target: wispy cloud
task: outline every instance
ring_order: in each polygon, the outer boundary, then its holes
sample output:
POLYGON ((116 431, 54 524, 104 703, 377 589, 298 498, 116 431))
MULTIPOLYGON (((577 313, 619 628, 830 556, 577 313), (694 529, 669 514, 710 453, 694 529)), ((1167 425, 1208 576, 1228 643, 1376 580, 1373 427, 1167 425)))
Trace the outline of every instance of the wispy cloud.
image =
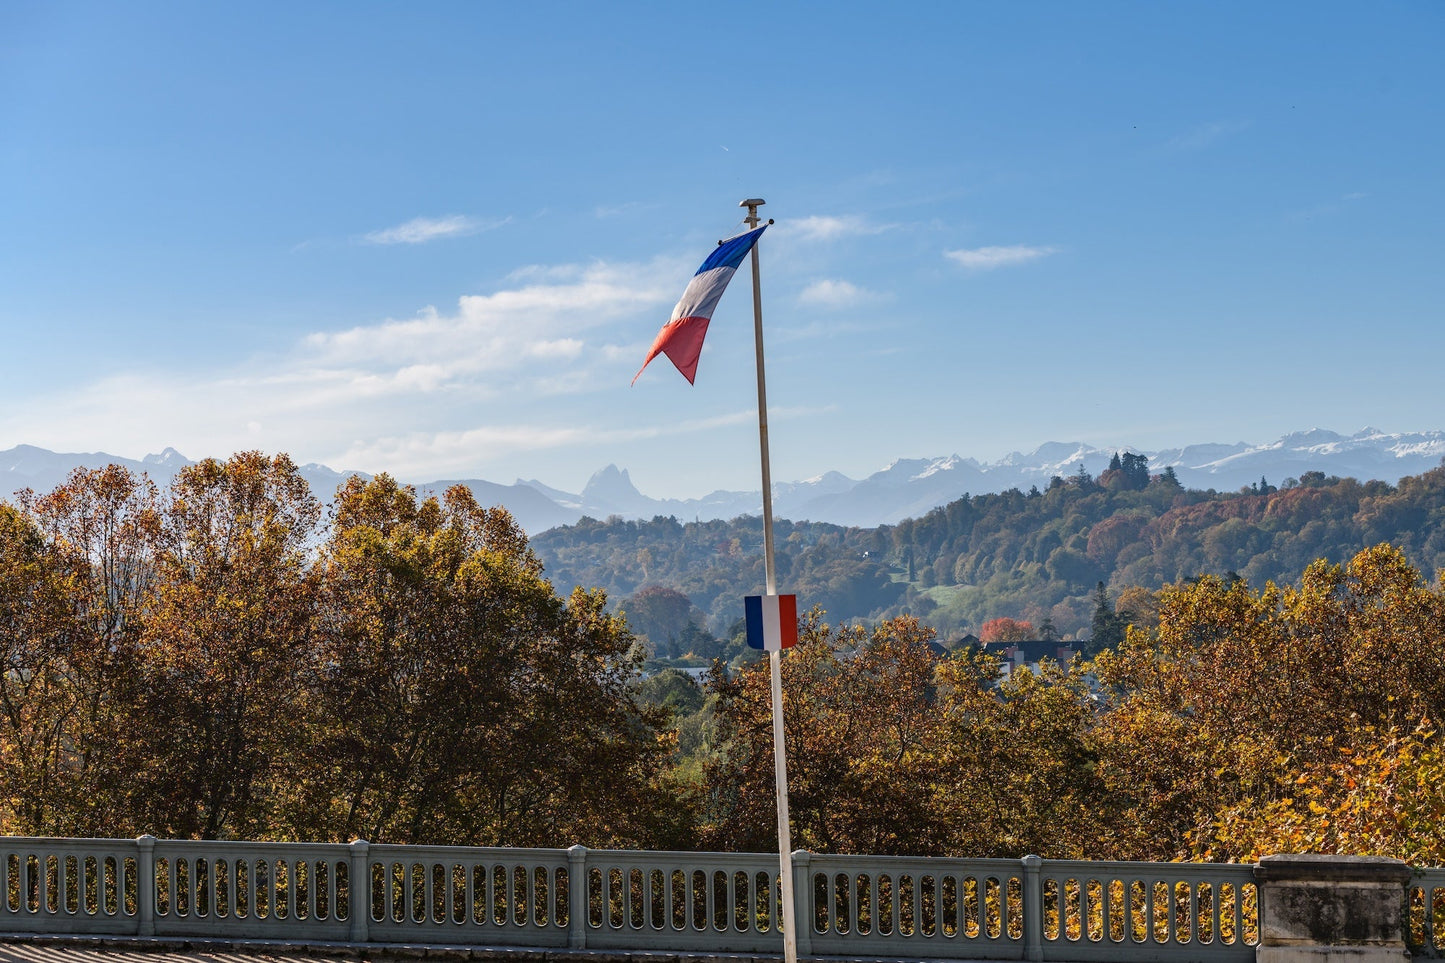
POLYGON ((643 265, 596 263, 582 267, 537 272, 559 280, 541 280, 489 294, 461 296, 454 312, 444 314, 431 307, 412 319, 390 320, 335 332, 318 332, 306 337, 305 344, 322 364, 387 369, 408 364, 428 363, 439 365, 458 376, 515 368, 541 350, 557 352, 557 344, 566 344, 573 357, 581 350, 580 331, 664 304, 675 297, 676 272, 667 261, 643 265))
POLYGON ((874 299, 878 296, 845 280, 822 279, 809 284, 798 296, 799 303, 806 305, 838 308, 851 306, 874 299))
POLYGON ((860 216, 824 216, 815 215, 788 221, 779 228, 796 235, 799 239, 807 241, 828 241, 849 237, 871 235, 881 233, 890 229, 890 225, 875 225, 860 216))
POLYGON ((619 346, 644 331, 650 334, 676 296, 681 262, 664 258, 644 263, 596 263, 535 272, 539 280, 507 284, 492 293, 460 297, 452 310, 426 309, 413 318, 384 320, 337 331, 317 331, 274 353, 197 368, 122 372, 0 409, 0 437, 23 437, 62 451, 96 447, 96 425, 105 424, 105 444, 117 451, 148 451, 171 445, 193 454, 220 454, 259 446, 342 467, 389 471, 407 478, 476 470, 494 453, 605 438, 606 417, 592 421, 593 408, 550 404, 546 399, 595 391, 603 384, 620 391, 643 352, 637 345, 619 346), (408 461, 409 441, 415 432, 456 443, 437 442, 429 456, 408 461), (377 453, 376 460, 359 461, 363 453, 377 453), (556 411, 568 414, 549 426, 556 411))
POLYGON ((418 217, 402 224, 364 234, 364 240, 376 245, 421 244, 436 240, 469 235, 496 228, 508 223, 509 218, 487 220, 461 215, 452 215, 438 218, 418 217))
POLYGON ((1243 131, 1250 125, 1244 121, 1215 121, 1199 125, 1174 137, 1164 145, 1166 150, 1175 151, 1193 151, 1202 149, 1219 140, 1243 131))
POLYGON ((773 328, 769 335, 769 343, 779 345, 798 342, 804 342, 826 337, 833 338, 841 335, 880 330, 880 325, 830 320, 824 321, 820 320, 799 326, 778 326, 773 328))
POLYGON ((1056 253, 1056 248, 1049 246, 1014 245, 1010 246, 987 246, 971 249, 960 249, 943 252, 945 257, 971 271, 984 271, 1027 263, 1056 253))
POLYGON ((1366 192, 1350 192, 1339 196, 1338 199, 1317 204, 1310 207, 1290 211, 1285 214, 1285 219, 1292 221, 1306 221, 1331 217, 1346 211, 1351 206, 1371 196, 1366 192))
MULTIPOLYGON (((541 423, 493 425, 450 431, 413 430, 359 441, 334 457, 335 464, 362 465, 408 465, 411 478, 434 477, 457 471, 457 466, 475 465, 480 453, 494 459, 517 453, 584 448, 612 448, 632 442, 692 435, 717 429, 755 424, 756 409, 739 409, 704 418, 668 419, 632 428, 581 422, 563 427, 541 423)), ((835 405, 818 406, 783 406, 770 408, 769 417, 775 422, 803 419, 837 410, 835 405)))
POLYGON ((630 201, 612 205, 597 205, 593 210, 594 216, 599 219, 606 219, 627 216, 635 216, 648 209, 655 208, 656 204, 647 204, 637 201, 630 201))

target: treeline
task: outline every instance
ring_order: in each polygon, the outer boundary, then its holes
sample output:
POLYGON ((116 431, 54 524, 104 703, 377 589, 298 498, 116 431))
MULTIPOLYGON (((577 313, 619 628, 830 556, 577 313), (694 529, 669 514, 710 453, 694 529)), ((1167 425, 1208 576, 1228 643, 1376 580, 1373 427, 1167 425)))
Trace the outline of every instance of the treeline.
MULTIPOLYGON (((870 630, 828 627, 816 613, 804 620, 802 643, 783 660, 793 845, 820 852, 1153 860, 1250 860, 1269 853, 1313 852, 1387 855, 1430 866, 1445 862, 1445 744, 1437 727, 1445 707, 1445 592, 1427 583, 1396 549, 1381 545, 1358 554, 1344 567, 1313 563, 1296 587, 1252 589, 1243 581, 1209 576, 1162 591, 1157 628, 1131 628, 1125 643, 1092 662, 1016 672, 999 685, 995 660, 975 653, 942 653, 916 619, 892 619, 870 630)), ((676 708, 681 732, 703 730, 696 742, 704 801, 699 840, 715 850, 768 850, 775 842, 768 668, 759 662, 735 675, 715 674, 707 697, 689 704, 676 676, 652 682, 653 692, 676 708)))
MULTIPOLYGON (((424 501, 386 477, 345 484, 322 525, 320 506, 287 458, 247 453, 186 468, 166 493, 120 468, 78 472, 58 490, 0 506, 0 833, 55 835, 221 837, 552 846, 572 845, 769 850, 775 832, 767 674, 763 663, 715 664, 703 688, 677 671, 641 678, 637 640, 597 590, 559 596, 506 511, 478 506, 464 488, 424 501)), ((806 614, 799 644, 783 661, 795 843, 815 851, 1143 859, 1237 859, 1268 852, 1331 851, 1393 855, 1419 863, 1445 860, 1445 754, 1437 727, 1445 708, 1445 589, 1427 583, 1399 550, 1384 544, 1357 554, 1345 567, 1311 563, 1294 588, 1207 575, 1164 588, 1118 646, 1094 660, 1001 677, 990 656, 942 649, 919 620, 899 615, 867 629, 806 614)), ((686 627, 691 603, 654 591, 638 616, 686 627)), ((1381 512, 1407 485, 1370 503, 1381 512)))
POLYGON ((268 838, 523 845, 686 845, 693 829, 669 782, 666 714, 637 700, 631 636, 598 592, 557 596, 522 533, 503 509, 479 507, 464 487, 424 501, 383 475, 368 483, 354 477, 338 492, 322 528, 320 506, 289 459, 250 453, 187 467, 166 493, 120 467, 77 472, 57 491, 0 505, 0 834, 268 838))
MULTIPOLYGON (((1097 587, 1102 581, 1111 598, 1134 586, 1152 590, 1206 573, 1256 582, 1292 582, 1316 558, 1342 563, 1367 546, 1389 541, 1427 572, 1445 565, 1445 467, 1394 484, 1335 478, 1313 471, 1275 486, 1264 480, 1235 494, 1182 489, 1171 470, 1150 476, 1144 456, 1125 455, 1096 478, 1083 472, 1055 480, 1046 488, 965 497, 913 520, 867 530, 806 522, 777 523, 779 582, 783 590, 797 593, 803 605, 821 605, 834 620, 879 620, 905 614, 917 616, 952 638, 1000 615, 1054 627, 1064 636, 1085 636, 1097 610, 1097 587)), ((627 598, 648 585, 663 585, 687 595, 712 630, 723 635, 739 611, 739 598, 763 589, 760 520, 746 516, 729 522, 589 520, 543 532, 532 543, 558 584, 599 585, 615 598, 627 598)))

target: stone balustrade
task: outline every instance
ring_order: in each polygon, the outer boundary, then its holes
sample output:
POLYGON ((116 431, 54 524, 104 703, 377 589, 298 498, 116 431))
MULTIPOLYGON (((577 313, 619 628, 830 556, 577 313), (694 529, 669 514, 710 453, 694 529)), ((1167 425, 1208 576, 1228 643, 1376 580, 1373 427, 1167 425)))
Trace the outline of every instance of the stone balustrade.
POLYGON ((1445 870, 1415 870, 1394 860, 1307 856, 1268 857, 1256 865, 883 857, 794 853, 795 906, 781 906, 776 856, 761 854, 493 848, 173 840, 0 838, 0 933, 191 940, 260 940, 343 947, 421 945, 571 951, 780 954, 782 925, 797 918, 799 956, 891 959, 1263 963, 1317 960, 1381 963, 1439 954, 1445 927, 1445 870))

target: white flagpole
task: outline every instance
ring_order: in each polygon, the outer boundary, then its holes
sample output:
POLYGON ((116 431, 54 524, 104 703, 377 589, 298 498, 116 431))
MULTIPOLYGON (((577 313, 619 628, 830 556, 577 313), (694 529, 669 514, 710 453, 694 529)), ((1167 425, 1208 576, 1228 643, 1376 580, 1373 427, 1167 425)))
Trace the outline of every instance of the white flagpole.
MULTIPOLYGON (((792 866, 781 676, 781 651, 769 652, 771 679, 771 709, 774 746, 782 911, 778 918, 783 919, 785 963, 797 963, 797 927, 806 923, 795 918, 794 884, 792 866)), ((751 250, 759 429, 762 483, 766 594, 776 595, 772 504, 764 363, 759 258, 756 242, 751 250)), ((762 198, 750 198, 739 203, 749 211, 745 221, 753 229, 759 225, 758 207, 766 203, 762 198)))

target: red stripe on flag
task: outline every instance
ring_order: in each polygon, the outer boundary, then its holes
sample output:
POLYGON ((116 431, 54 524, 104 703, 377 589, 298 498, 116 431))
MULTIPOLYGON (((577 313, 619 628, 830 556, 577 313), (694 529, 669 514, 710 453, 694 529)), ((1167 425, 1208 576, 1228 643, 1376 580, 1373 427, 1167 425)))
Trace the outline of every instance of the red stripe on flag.
POLYGON ((660 353, 665 353, 679 371, 690 383, 694 383, 697 366, 710 319, 705 317, 684 317, 668 323, 662 328, 649 351, 642 366, 632 380, 633 384, 653 359, 660 353))
POLYGON ((783 648, 795 646, 798 640, 797 625, 796 594, 778 595, 780 631, 781 636, 780 643, 783 648))

